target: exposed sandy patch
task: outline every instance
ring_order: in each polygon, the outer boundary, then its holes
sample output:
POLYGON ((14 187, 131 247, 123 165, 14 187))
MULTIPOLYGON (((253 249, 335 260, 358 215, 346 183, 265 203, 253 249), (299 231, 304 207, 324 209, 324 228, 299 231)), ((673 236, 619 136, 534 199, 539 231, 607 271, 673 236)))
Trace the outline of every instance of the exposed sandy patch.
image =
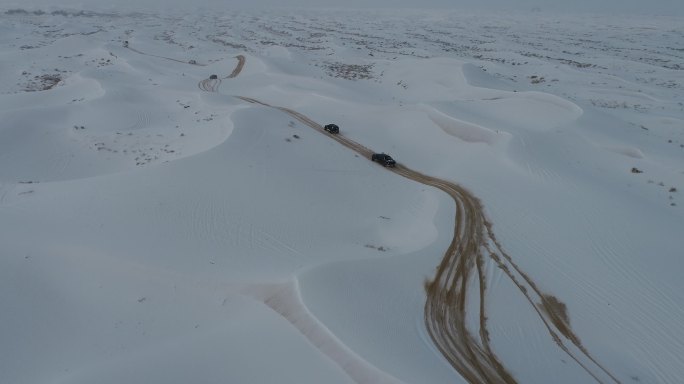
POLYGON ((235 57, 239 60, 237 65, 230 75, 227 76, 227 78, 234 78, 238 76, 241 72, 245 64, 246 59, 244 55, 239 55, 235 57))

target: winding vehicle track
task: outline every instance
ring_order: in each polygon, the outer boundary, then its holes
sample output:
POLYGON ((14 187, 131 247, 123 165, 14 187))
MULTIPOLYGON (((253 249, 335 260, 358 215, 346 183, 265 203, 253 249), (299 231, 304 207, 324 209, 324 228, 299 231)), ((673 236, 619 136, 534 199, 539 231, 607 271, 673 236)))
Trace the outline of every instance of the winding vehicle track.
MULTIPOLYGON (((424 311, 424 321, 429 335, 437 348, 446 359, 470 384, 512 384, 517 382, 491 348, 487 319, 487 294, 488 283, 485 278, 485 264, 493 262, 500 268, 525 298, 557 346, 581 367, 598 383, 621 383, 618 379, 588 352, 571 328, 565 305, 553 296, 543 293, 529 276, 521 270, 503 248, 494 235, 492 223, 487 220, 481 201, 460 185, 415 171, 401 164, 386 169, 408 179, 440 189, 452 197, 456 205, 454 232, 453 238, 432 279, 426 282, 425 287, 427 296, 424 311), (478 321, 476 333, 467 326, 466 315, 473 307, 468 301, 477 298, 478 321), (473 285, 477 287, 476 292, 472 292, 473 285)), ((302 114, 289 108, 274 106, 250 97, 236 96, 243 101, 280 110, 320 133, 325 133, 322 125, 302 114)), ((370 158, 372 150, 340 134, 326 136, 365 157, 370 158)))
POLYGON ((198 84, 199 89, 206 92, 218 92, 219 87, 221 83, 221 79, 214 79, 208 78, 200 81, 198 84))
POLYGON ((238 63, 230 75, 222 78, 216 78, 214 79, 210 78, 201 80, 198 84, 198 87, 202 90, 208 92, 218 92, 220 86, 223 79, 229 79, 237 77, 239 75, 243 68, 246 60, 244 55, 239 55, 234 58, 238 58, 238 63))
MULTIPOLYGON (((434 277, 426 285, 427 298, 424 315, 425 324, 431 338, 444 357, 470 383, 518 383, 491 349, 486 314, 487 283, 484 272, 484 262, 495 262, 519 289, 544 325, 556 344, 589 374, 597 383, 620 382, 613 375, 591 356, 571 329, 563 304, 552 296, 542 293, 528 276, 522 272, 500 245, 492 230, 492 225, 486 218, 480 201, 464 188, 456 184, 417 172, 401 164, 387 170, 407 178, 442 190, 453 198, 457 208, 455 218, 454 237, 441 262, 434 277), (467 301, 473 278, 477 281, 479 321, 477 335, 466 326, 466 314, 469 309, 467 301)), ((238 96, 242 100, 280 110, 319 132, 324 133, 322 126, 306 116, 288 108, 270 105, 253 98, 238 96)), ((372 150, 342 135, 326 135, 368 159, 373 154, 372 150)))
POLYGON ((233 70, 231 74, 224 78, 228 79, 237 77, 241 72, 243 68, 246 61, 246 59, 244 55, 239 55, 235 57, 238 59, 238 63, 234 70, 233 70))

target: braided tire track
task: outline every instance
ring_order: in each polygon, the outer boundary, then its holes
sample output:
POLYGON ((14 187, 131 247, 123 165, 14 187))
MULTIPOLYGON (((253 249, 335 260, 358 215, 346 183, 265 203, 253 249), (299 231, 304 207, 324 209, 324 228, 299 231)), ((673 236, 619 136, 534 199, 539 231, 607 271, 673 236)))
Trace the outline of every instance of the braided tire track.
MULTIPOLYGON (((454 236, 451 243, 437 269, 434 277, 425 284, 427 296, 424 313, 424 319, 427 330, 436 347, 447 360, 470 384, 511 384, 518 383, 492 350, 487 325, 486 299, 487 295, 487 283, 484 272, 484 262, 493 261, 518 288, 539 318, 558 347, 571 358, 598 383, 621 382, 604 367, 582 346, 579 338, 572 330, 563 304, 554 297, 543 293, 528 275, 523 272, 505 251, 494 235, 491 222, 487 221, 481 202, 468 191, 459 185, 415 171, 401 164, 387 169, 403 177, 440 189, 453 198, 456 205, 454 236), (479 318, 478 331, 475 335, 466 325, 467 302, 471 280, 476 279, 479 299, 479 318)), ((321 125, 304 115, 289 108, 274 106, 250 97, 236 96, 243 101, 281 110, 320 133, 325 133, 321 125)), ((372 150, 340 134, 330 135, 325 135, 369 159, 372 154, 372 150)))
POLYGON ((201 80, 198 84, 199 89, 203 91, 210 92, 218 92, 219 87, 221 83, 221 79, 214 79, 208 78, 210 79, 205 79, 201 80))
POLYGON ((218 92, 220 86, 223 79, 231 79, 237 77, 241 72, 244 66, 246 60, 244 55, 239 55, 234 58, 238 58, 238 62, 232 73, 225 77, 221 78, 210 78, 201 80, 198 84, 199 89, 203 91, 210 92, 218 92))
POLYGON ((484 245, 491 258, 505 273, 525 297, 543 323, 555 343, 593 378, 599 383, 610 382, 621 383, 618 379, 595 358, 588 351, 581 343, 580 339, 571 329, 568 316, 565 310, 565 305, 553 296, 543 293, 528 275, 522 271, 503 248, 496 238, 490 222, 485 221, 489 243, 484 245), (570 342, 571 346, 564 343, 563 338, 570 342), (575 352, 571 351, 572 346, 576 348, 575 352), (593 371, 590 366, 595 367, 593 371), (603 380, 600 376, 604 376, 603 380))
MULTIPOLYGON (((579 337, 572 331, 564 305, 554 297, 543 293, 529 276, 522 271, 504 249, 495 236, 492 223, 487 220, 481 201, 460 185, 420 173, 398 163, 395 168, 386 168, 403 177, 440 189, 452 197, 456 205, 454 236, 432 279, 426 282, 425 287, 427 295, 424 313, 424 319, 427 330, 436 347, 455 369, 470 383, 512 384, 517 382, 491 349, 486 312, 487 283, 484 272, 484 262, 493 261, 519 289, 535 312, 558 347, 579 365, 598 383, 612 382, 620 384, 619 380, 596 360, 581 343, 579 337), (479 331, 476 336, 466 326, 467 301, 469 284, 472 279, 477 279, 479 303, 479 331)), ((250 97, 236 96, 246 102, 280 110, 306 125, 369 159, 374 151, 340 134, 328 135, 321 125, 303 114, 289 108, 274 106, 250 97)), ((240 69, 244 64, 244 58, 237 64, 240 69)))
POLYGON ((512 375, 507 371, 490 346, 486 312, 486 281, 484 277, 484 257, 481 246, 485 241, 485 219, 481 203, 465 189, 458 185, 414 171, 402 165, 398 165, 393 172, 409 179, 440 189, 452 197, 456 204, 454 236, 451 243, 438 267, 432 280, 426 282, 425 287, 427 295, 424 314, 424 320, 428 333, 436 346, 453 367, 470 383, 500 383, 511 384, 516 382, 512 375), (479 336, 474 335, 466 326, 467 303, 469 284, 473 278, 477 279, 479 294, 479 336))

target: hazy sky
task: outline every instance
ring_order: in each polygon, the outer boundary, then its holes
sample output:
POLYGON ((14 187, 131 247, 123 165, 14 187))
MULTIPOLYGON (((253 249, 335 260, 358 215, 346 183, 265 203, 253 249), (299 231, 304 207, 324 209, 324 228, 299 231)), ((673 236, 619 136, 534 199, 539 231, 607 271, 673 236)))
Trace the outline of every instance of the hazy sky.
POLYGON ((20 7, 26 8, 37 7, 73 7, 89 9, 132 9, 140 6, 165 9, 198 7, 222 9, 264 7, 329 7, 352 8, 417 8, 494 9, 527 11, 536 7, 546 11, 600 12, 623 13, 638 13, 671 15, 675 14, 684 15, 684 0, 61 0, 57 1, 53 0, 2 0, 1 8, 20 7))

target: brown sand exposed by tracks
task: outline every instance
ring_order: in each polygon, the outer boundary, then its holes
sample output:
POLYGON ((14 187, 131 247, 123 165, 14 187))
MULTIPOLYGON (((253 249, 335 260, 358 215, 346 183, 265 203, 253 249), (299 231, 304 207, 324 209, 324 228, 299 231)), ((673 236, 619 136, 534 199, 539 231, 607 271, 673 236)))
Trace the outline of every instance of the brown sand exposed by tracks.
POLYGON ((229 75, 225 78, 234 78, 238 76, 241 72, 243 68, 246 61, 245 56, 243 55, 239 55, 235 57, 238 59, 238 63, 230 75, 229 75))
MULTIPOLYGON (((451 243, 437 269, 434 277, 425 283, 427 295, 424 314, 426 328, 435 345, 452 366, 470 383, 512 384, 517 382, 491 348, 489 332, 487 326, 487 283, 484 272, 484 264, 494 262, 517 287, 559 348, 580 366, 598 383, 621 382, 605 368, 582 346, 579 337, 571 330, 567 309, 563 303, 553 296, 542 293, 535 283, 513 261, 495 237, 491 223, 487 220, 481 202, 464 188, 454 183, 426 175, 399 164, 394 168, 387 169, 406 178, 440 189, 453 198, 456 205, 454 235, 451 243), (472 308, 477 308, 479 321, 474 332, 467 326, 466 315, 472 308), (478 296, 477 306, 469 305, 468 300, 478 296), (470 292, 474 285, 477 292, 470 292)), ((291 109, 270 105, 253 98, 237 96, 244 101, 280 110, 321 133, 325 133, 321 125, 304 115, 291 109)), ((327 135, 332 139, 370 159, 372 150, 342 135, 327 135)))

